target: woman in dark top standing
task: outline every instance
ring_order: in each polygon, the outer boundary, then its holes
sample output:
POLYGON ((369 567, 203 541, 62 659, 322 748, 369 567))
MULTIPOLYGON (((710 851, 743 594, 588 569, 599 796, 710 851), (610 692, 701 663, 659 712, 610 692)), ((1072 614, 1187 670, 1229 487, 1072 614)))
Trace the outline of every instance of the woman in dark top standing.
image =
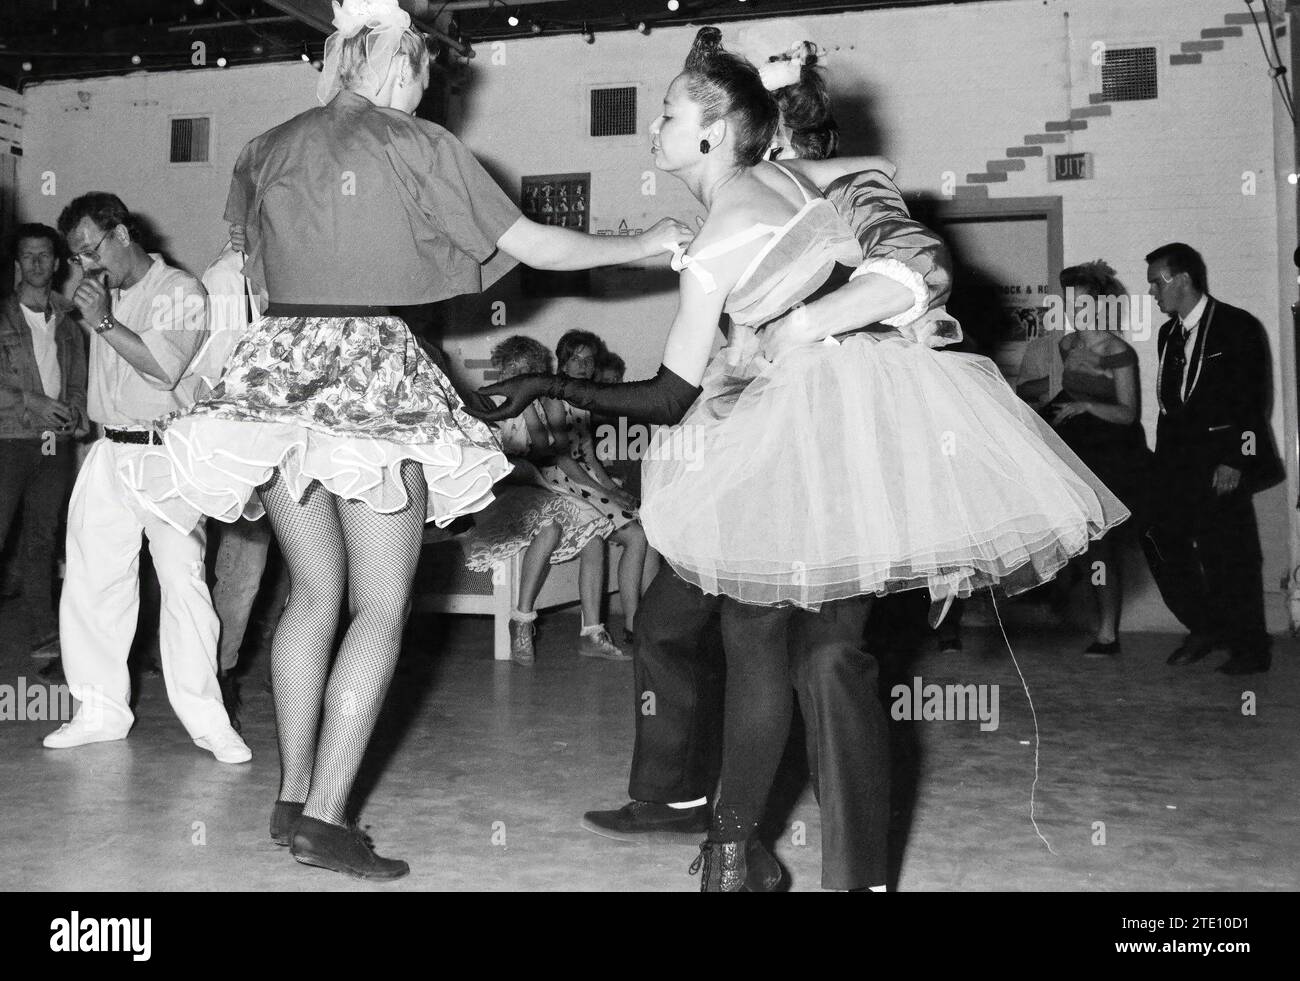
MULTIPOLYGON (((1075 330, 1064 335, 1059 342, 1063 365, 1063 392, 1046 408, 1062 439, 1137 517, 1127 527, 1142 528, 1149 468, 1149 454, 1140 417, 1140 396, 1137 354, 1121 336, 1119 297, 1126 293, 1108 263, 1098 260, 1064 269, 1059 277, 1063 288, 1073 288, 1077 306, 1094 311, 1085 318, 1075 309, 1075 330)), ((1087 577, 1093 586, 1100 616, 1095 641, 1085 650, 1086 655, 1107 656, 1119 653, 1118 631, 1122 606, 1121 566, 1116 532, 1096 540, 1084 559, 1087 577)))
POLYGON ((227 521, 268 513, 291 572, 292 592, 273 645, 273 678, 282 768, 280 792, 271 817, 271 836, 300 862, 364 878, 391 879, 409 872, 406 862, 378 857, 347 818, 348 798, 396 664, 425 520, 443 525, 492 501, 491 485, 511 469, 491 431, 467 413, 452 386, 389 308, 428 303, 484 288, 521 259, 537 269, 577 269, 647 258, 691 237, 685 226, 666 220, 634 239, 600 238, 528 221, 459 142, 441 127, 413 116, 428 83, 429 51, 395 0, 346 0, 334 4, 334 33, 328 38, 318 96, 322 104, 253 139, 238 158, 226 210, 236 245, 246 245, 250 280, 268 291, 271 306, 237 346, 212 394, 170 424, 163 448, 126 480, 176 527, 193 526, 205 513, 227 521), (346 594, 353 615, 336 657, 332 657, 338 610, 346 594))

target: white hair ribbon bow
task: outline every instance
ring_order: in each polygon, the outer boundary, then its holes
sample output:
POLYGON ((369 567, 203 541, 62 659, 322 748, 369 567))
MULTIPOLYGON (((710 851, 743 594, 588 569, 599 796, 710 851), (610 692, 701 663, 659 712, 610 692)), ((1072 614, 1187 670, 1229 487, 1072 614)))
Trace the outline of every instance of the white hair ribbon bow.
POLYGON ((804 41, 792 45, 788 51, 773 57, 767 62, 759 66, 760 76, 766 89, 770 91, 775 91, 800 81, 802 69, 810 59, 815 59, 819 62, 825 60, 826 51, 812 42, 804 41))
POLYGON ((411 16, 394 0, 333 0, 333 24, 336 29, 326 41, 323 68, 317 91, 318 100, 323 104, 330 102, 341 90, 340 61, 343 42, 355 36, 365 29, 370 31, 365 41, 366 65, 365 71, 373 87, 381 85, 392 60, 399 50, 403 34, 411 27, 411 16))

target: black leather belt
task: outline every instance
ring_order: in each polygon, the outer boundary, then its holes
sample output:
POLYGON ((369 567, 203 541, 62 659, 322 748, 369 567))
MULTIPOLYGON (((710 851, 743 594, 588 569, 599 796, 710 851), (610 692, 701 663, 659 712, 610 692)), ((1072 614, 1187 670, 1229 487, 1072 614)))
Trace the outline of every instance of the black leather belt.
POLYGON ((266 317, 302 317, 325 318, 362 317, 374 317, 391 316, 391 311, 389 306, 329 304, 302 304, 277 302, 273 301, 267 306, 266 317))
POLYGON ((162 445, 163 441, 162 436, 153 431, 117 430, 105 426, 104 433, 105 438, 114 442, 128 444, 155 445, 162 445))

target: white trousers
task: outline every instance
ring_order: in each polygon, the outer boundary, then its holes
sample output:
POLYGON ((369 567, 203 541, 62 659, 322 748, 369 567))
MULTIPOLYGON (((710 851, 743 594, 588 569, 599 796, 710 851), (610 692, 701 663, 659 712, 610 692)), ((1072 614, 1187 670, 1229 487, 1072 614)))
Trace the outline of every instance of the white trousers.
POLYGON ((82 711, 108 729, 128 729, 134 718, 129 708, 130 686, 127 661, 136 630, 139 602, 139 561, 142 533, 146 535, 161 591, 159 643, 165 686, 171 705, 192 739, 214 734, 229 725, 215 671, 219 624, 206 583, 204 565, 205 529, 202 523, 187 536, 143 510, 117 476, 118 463, 150 447, 115 443, 103 438, 92 446, 73 487, 67 520, 66 573, 60 605, 60 628, 63 668, 72 692, 82 701, 82 711))

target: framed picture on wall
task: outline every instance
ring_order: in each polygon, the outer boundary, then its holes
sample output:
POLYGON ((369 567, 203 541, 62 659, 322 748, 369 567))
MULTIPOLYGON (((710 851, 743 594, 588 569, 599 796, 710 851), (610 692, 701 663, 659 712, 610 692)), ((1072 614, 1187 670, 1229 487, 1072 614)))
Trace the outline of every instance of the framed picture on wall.
MULTIPOLYGON (((529 176, 521 178, 520 206, 525 217, 540 224, 567 228, 584 233, 589 232, 591 176, 588 172, 529 176)), ((522 267, 521 288, 525 296, 589 295, 590 291, 589 271, 551 272, 522 267)))

